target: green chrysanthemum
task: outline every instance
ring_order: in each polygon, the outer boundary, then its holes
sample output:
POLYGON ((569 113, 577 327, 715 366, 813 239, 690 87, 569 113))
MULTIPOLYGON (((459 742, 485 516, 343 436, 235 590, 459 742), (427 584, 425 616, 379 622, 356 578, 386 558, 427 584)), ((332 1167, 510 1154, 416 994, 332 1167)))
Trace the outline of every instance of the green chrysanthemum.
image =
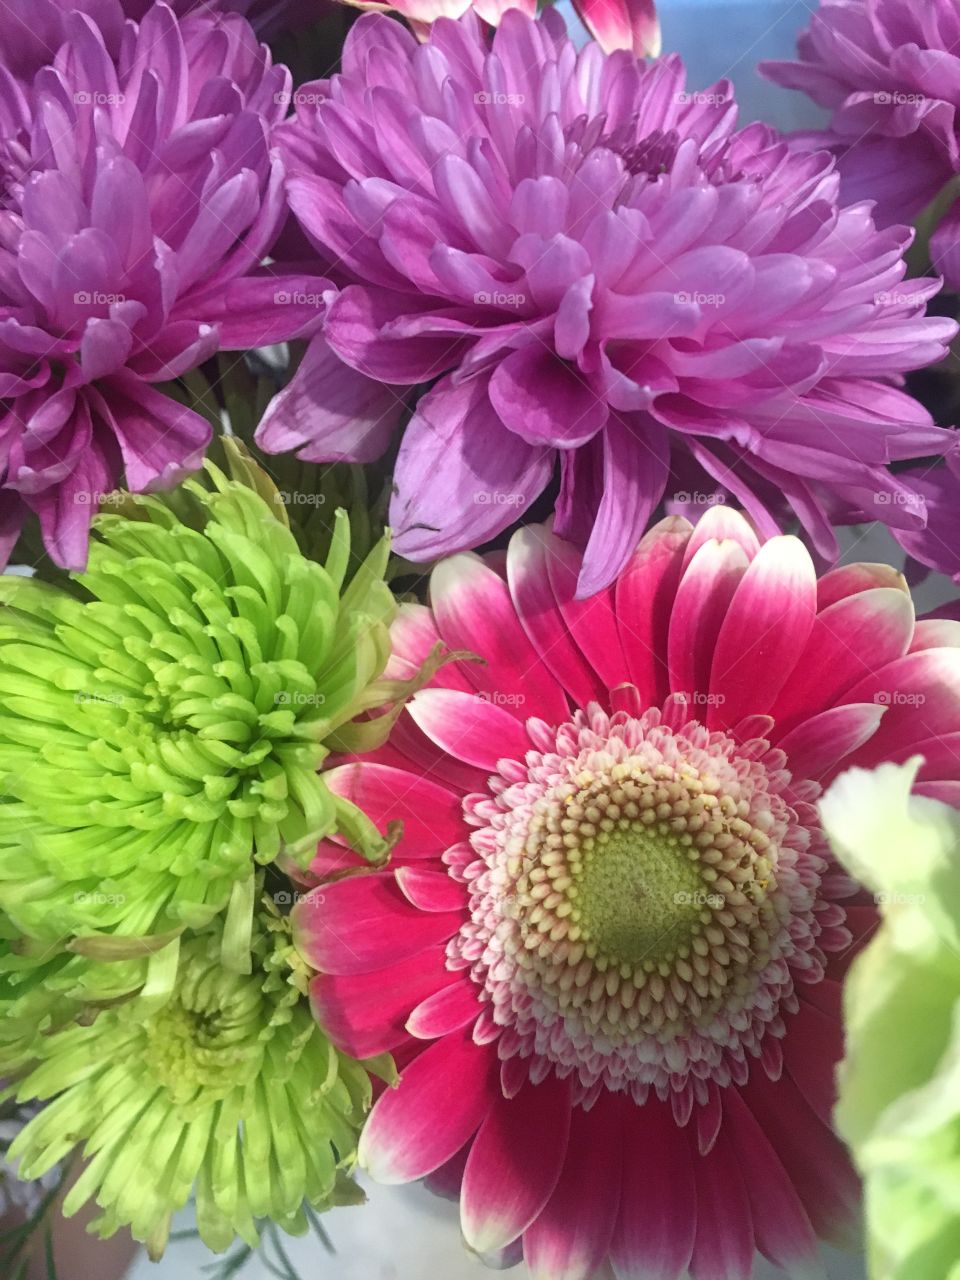
POLYGON ((944 803, 910 795, 919 760, 903 766, 887 764, 872 772, 854 770, 840 777, 822 802, 823 823, 839 857, 876 894, 883 918, 880 929, 852 967, 845 990, 848 1055, 841 1070, 837 1120, 864 1176, 870 1266, 875 1280, 960 1280, 960 813, 944 803))
POLYGON ((222 966, 221 919, 181 944, 174 996, 145 1018, 140 1000, 102 1011, 91 1025, 72 1025, 40 1040, 38 1061, 16 1087, 17 1101, 50 1100, 13 1143, 11 1158, 22 1158, 21 1177, 36 1178, 79 1146, 88 1162, 63 1208, 68 1217, 93 1197, 104 1212, 93 1228, 104 1237, 125 1226, 158 1257, 166 1246, 171 1216, 195 1193, 200 1236, 215 1251, 226 1249, 237 1235, 255 1247, 258 1219, 270 1219, 293 1234, 306 1230, 305 1204, 319 1209, 363 1199, 350 1177, 359 1127, 371 1101, 369 1069, 390 1079, 389 1058, 360 1064, 336 1052, 314 1020, 307 996, 308 974, 291 945, 287 923, 265 898, 255 917, 251 973, 243 976, 222 966))
POLYGON ((383 579, 389 547, 383 538, 343 587, 351 546, 347 517, 337 511, 324 566, 301 555, 273 486, 234 443, 225 444, 232 479, 208 463, 209 488, 192 480, 169 496, 126 498, 118 511, 98 517, 88 570, 65 589, 21 577, 0 578, 0 700, 0 906, 25 935, 107 961, 145 954, 131 939, 149 938, 155 984, 176 968, 176 937, 186 928, 201 928, 230 904, 225 943, 228 962, 242 970, 246 960, 255 866, 283 856, 306 865, 319 838, 337 829, 372 861, 385 855, 389 844, 356 808, 328 791, 318 770, 329 750, 372 746, 386 735, 392 712, 356 721, 360 714, 395 704, 407 690, 380 678, 389 655, 388 628, 397 607, 383 579))

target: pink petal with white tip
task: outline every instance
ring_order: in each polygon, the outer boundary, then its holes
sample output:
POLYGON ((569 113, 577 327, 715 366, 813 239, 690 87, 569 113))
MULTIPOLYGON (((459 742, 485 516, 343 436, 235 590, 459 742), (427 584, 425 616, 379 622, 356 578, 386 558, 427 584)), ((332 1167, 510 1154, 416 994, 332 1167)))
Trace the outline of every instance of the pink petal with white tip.
MULTIPOLYGON (((431 610, 425 606, 411 603, 403 603, 400 608, 390 630, 392 654, 384 673, 385 678, 408 679, 414 676, 433 650, 442 640, 431 610)), ((438 670, 431 682, 434 686, 456 688, 469 693, 474 688, 464 673, 463 663, 447 663, 438 670)))
POLYGON ((707 722, 710 728, 731 726, 747 715, 767 713, 803 651, 814 624, 816 604, 816 573, 808 551, 797 538, 771 538, 756 554, 736 590, 718 635, 711 668, 709 692, 715 700, 709 704, 707 722))
POLYGON ((737 510, 722 504, 708 508, 693 527, 684 553, 683 570, 687 568, 697 551, 707 542, 729 540, 739 543, 749 560, 753 560, 760 548, 760 543, 753 528, 744 516, 737 510))
POLYGON ((477 653, 484 661, 464 667, 468 677, 477 688, 522 721, 533 714, 551 723, 560 723, 568 717, 567 700, 553 675, 543 664, 518 620, 507 583, 476 555, 464 554, 448 558, 434 569, 430 581, 431 602, 440 632, 449 647, 477 653))
POLYGON ((722 1126, 715 1144, 709 1153, 694 1162, 696 1182, 696 1215, 697 1227, 690 1271, 695 1280, 741 1280, 750 1275, 755 1249, 754 1225, 739 1154, 727 1130, 722 1126))
POLYGON ((881 760, 888 753, 901 749, 908 744, 952 733, 960 721, 960 651, 952 648, 924 650, 906 655, 869 674, 844 695, 843 702, 872 701, 887 706, 887 713, 874 736, 856 758, 858 764, 867 759, 881 760))
POLYGON ((823 1275, 818 1256, 818 1242, 805 1209, 789 1176, 764 1131, 737 1089, 726 1089, 724 1093, 724 1107, 734 1146, 742 1167, 751 1171, 747 1183, 757 1250, 770 1261, 783 1268, 792 1276, 809 1276, 810 1280, 823 1275))
POLYGON ((360 1059, 393 1050, 408 1038, 406 1024, 410 1011, 449 982, 453 976, 446 967, 444 951, 438 947, 387 967, 362 974, 340 975, 319 975, 310 982, 310 997, 314 1016, 339 1049, 360 1059))
POLYGON ((546 1206, 523 1235, 524 1255, 532 1280, 591 1280, 607 1256, 619 1212, 623 1153, 623 1099, 608 1093, 588 1112, 579 1106, 573 1110, 567 1154, 559 1183, 546 1206))
POLYGON ((432 913, 460 910, 464 903, 464 887, 444 871, 436 871, 417 866, 409 866, 397 868, 394 874, 404 896, 410 903, 421 911, 432 913))
POLYGON ((678 1128, 668 1105, 651 1098, 643 1107, 627 1110, 624 1128, 624 1161, 621 1199, 617 1224, 611 1247, 611 1258, 617 1280, 633 1280, 639 1276, 655 1276, 659 1280, 678 1280, 687 1274, 697 1229, 697 1207, 693 1160, 688 1136, 678 1128))
POLYGON ((476 1047, 468 1033, 460 1032, 432 1043, 403 1070, 398 1088, 387 1090, 375 1104, 362 1134, 359 1147, 359 1163, 379 1182, 398 1185, 424 1177, 449 1161, 478 1130, 496 1100, 497 1058, 494 1049, 476 1047))
POLYGON ((517 1238, 538 1216, 557 1187, 567 1149, 571 1115, 571 1080, 560 1081, 553 1073, 539 1085, 528 1084, 512 1100, 499 1099, 482 1124, 467 1160, 461 1196, 461 1225, 467 1244, 481 1254, 498 1250, 517 1238))
POLYGON ((939 618, 926 618, 917 620, 910 652, 915 652, 924 649, 947 647, 960 647, 960 622, 951 619, 939 618))
POLYGON ((884 706, 873 703, 861 703, 831 708, 812 717, 802 723, 780 740, 774 739, 776 745, 786 752, 790 770, 795 778, 810 778, 825 785, 832 773, 845 759, 873 736, 886 710, 884 706))
POLYGON ((531 744, 525 729, 515 717, 500 707, 478 696, 445 689, 426 689, 416 694, 408 705, 409 715, 428 738, 456 759, 488 771, 495 769, 498 760, 505 757, 522 759, 531 744))
POLYGON ((630 51, 639 58, 657 57, 661 50, 661 33, 654 0, 574 0, 574 5, 584 24, 606 54, 621 49, 630 51))
POLYGON ((604 684, 572 638, 550 585, 548 563, 555 537, 543 525, 522 527, 511 537, 507 557, 507 579, 519 621, 544 663, 578 706, 585 706, 592 701, 602 701, 606 691, 604 684))
POLYGON ((410 904, 401 891, 392 871, 348 878, 313 890, 291 912, 296 946, 314 968, 322 972, 345 975, 363 973, 391 964, 443 943, 457 931, 465 917, 463 911, 425 913, 410 904))
POLYGON ((551 541, 548 569, 551 586, 567 627, 574 641, 608 689, 628 679, 626 663, 621 647, 614 609, 614 587, 608 587, 585 599, 576 599, 577 587, 581 566, 581 556, 571 544, 555 537, 551 541))
POLYGON ((882 666, 895 660, 906 652, 913 634, 914 614, 911 598, 894 588, 872 588, 844 598, 818 614, 803 652, 793 672, 783 686, 771 710, 780 726, 789 727, 843 699, 847 702, 865 702, 873 699, 850 695, 857 682, 882 666))
POLYGON ((856 563, 837 567, 821 576, 818 582, 818 611, 823 611, 840 600, 861 592, 877 588, 890 588, 909 594, 909 589, 903 575, 890 565, 878 563, 856 563))
POLYGON ((666 660, 669 620, 692 530, 690 523, 681 517, 667 517, 646 534, 616 583, 616 617, 629 680, 637 687, 644 705, 658 704, 668 695, 669 683, 666 660))
POLYGON ((438 855, 452 844, 463 838, 464 828, 460 796, 421 774, 376 763, 357 762, 339 766, 324 774, 324 780, 332 793, 350 801, 368 816, 379 830, 385 831, 389 822, 403 822, 402 836, 393 851, 394 858, 425 858, 438 855))
POLYGON ((696 554, 681 578, 670 619, 667 650, 671 692, 694 696, 707 694, 715 644, 731 601, 748 567, 748 557, 739 543, 726 540, 706 542, 696 554))
POLYGON ((420 1039, 437 1039, 472 1023, 480 1014, 479 988, 470 978, 461 976, 456 981, 427 997, 414 1008, 407 1019, 406 1028, 409 1034, 420 1039))

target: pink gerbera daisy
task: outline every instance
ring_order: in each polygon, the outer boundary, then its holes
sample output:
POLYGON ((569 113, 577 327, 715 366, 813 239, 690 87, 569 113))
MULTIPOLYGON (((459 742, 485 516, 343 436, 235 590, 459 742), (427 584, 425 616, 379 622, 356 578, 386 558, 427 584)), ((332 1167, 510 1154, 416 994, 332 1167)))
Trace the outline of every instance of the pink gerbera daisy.
POLYGON ((299 945, 318 971, 311 990, 317 1017, 345 1050, 360 1057, 392 1050, 403 1070, 399 1086, 379 1098, 362 1139, 361 1160, 377 1179, 398 1183, 429 1176, 434 1187, 458 1193, 467 1244, 504 1262, 523 1257, 535 1278, 585 1280, 608 1260, 618 1278, 721 1280, 749 1275, 755 1250, 796 1273, 815 1261, 818 1239, 843 1239, 856 1223, 858 1184, 831 1124, 834 1066, 841 1052, 840 982, 853 950, 874 919, 874 905, 829 858, 814 804, 839 768, 924 754, 919 790, 955 803, 960 797, 960 654, 957 624, 917 621, 902 579, 886 565, 847 565, 819 579, 799 540, 776 536, 761 546, 744 517, 717 507, 697 525, 669 517, 647 534, 615 585, 586 602, 574 599, 580 554, 540 526, 517 532, 503 561, 464 554, 439 564, 431 577, 432 607, 405 605, 395 630, 394 673, 410 673, 437 641, 479 652, 486 662, 448 665, 413 701, 385 750, 328 773, 328 784, 382 822, 401 818, 405 829, 390 870, 354 875, 360 861, 340 843, 322 844, 313 870, 326 881, 294 909, 299 945))

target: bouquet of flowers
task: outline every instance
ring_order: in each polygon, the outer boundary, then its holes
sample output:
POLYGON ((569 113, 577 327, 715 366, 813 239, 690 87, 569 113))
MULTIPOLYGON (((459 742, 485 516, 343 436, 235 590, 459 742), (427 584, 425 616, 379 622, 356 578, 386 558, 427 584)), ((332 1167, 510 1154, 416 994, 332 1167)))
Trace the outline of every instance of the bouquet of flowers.
POLYGON ((960 1267, 960 601, 919 617, 910 590, 933 572, 960 597, 960 381, 954 355, 960 283, 960 0, 822 0, 794 61, 764 71, 830 111, 826 130, 784 137, 762 123, 740 126, 731 82, 695 88, 661 40, 652 0, 578 0, 575 20, 531 1, 9 0, 0 9, 0 820, 0 1096, 5 1101, 4 1186, 26 1181, 5 1266, 20 1277, 40 1227, 55 1276, 52 1217, 92 1210, 91 1232, 128 1235, 162 1258, 175 1214, 192 1204, 199 1237, 233 1269, 265 1240, 322 1229, 325 1209, 364 1202, 362 1181, 416 1182, 458 1201, 465 1245, 486 1262, 541 1280, 749 1280, 757 1253, 792 1277, 817 1276, 822 1242, 866 1249, 873 1280, 958 1280, 960 1267), (889 530, 882 562, 861 562, 856 546, 873 525, 889 530))

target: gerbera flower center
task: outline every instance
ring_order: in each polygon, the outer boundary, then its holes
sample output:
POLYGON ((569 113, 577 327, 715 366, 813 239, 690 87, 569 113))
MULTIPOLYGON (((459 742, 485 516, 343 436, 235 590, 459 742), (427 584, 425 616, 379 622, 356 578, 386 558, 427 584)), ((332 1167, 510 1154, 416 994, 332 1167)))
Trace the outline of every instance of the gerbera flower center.
POLYGON ((745 1054, 758 1055, 765 1034, 780 1034, 779 1012, 793 1005, 791 969, 819 966, 813 903, 823 863, 809 848, 810 834, 789 804, 790 779, 781 754, 760 738, 743 744, 679 716, 675 705, 636 718, 590 708, 556 730, 532 724, 536 747, 523 763, 505 760, 491 786, 495 799, 470 798, 468 820, 481 827, 471 842, 484 858, 464 872, 474 889, 472 918, 450 946, 451 965, 469 964, 489 1006, 489 1033, 500 1037, 501 1056, 528 1058, 534 1077, 555 1066, 564 1075, 576 1070, 585 1094, 595 1087, 696 1091, 695 1080, 726 1083, 746 1068, 745 1054))

